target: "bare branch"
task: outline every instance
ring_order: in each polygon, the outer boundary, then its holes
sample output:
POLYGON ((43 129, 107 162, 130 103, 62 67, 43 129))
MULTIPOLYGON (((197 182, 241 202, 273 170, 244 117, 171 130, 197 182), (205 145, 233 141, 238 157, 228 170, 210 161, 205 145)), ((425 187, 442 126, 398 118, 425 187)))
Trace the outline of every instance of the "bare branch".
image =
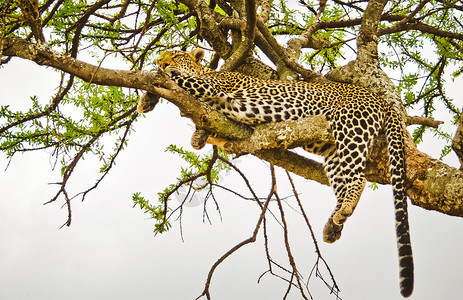
MULTIPOLYGON (((117 148, 116 152, 112 155, 108 165, 105 169, 103 173, 98 179, 93 186, 92 186, 86 190, 77 194, 71 198, 72 201, 72 199, 81 195, 82 196, 81 201, 84 201, 85 198, 88 193, 96 189, 109 172, 111 169, 115 164, 116 159, 121 151, 122 151, 128 135, 132 125, 136 118, 136 114, 133 114, 130 120, 124 124, 126 128, 124 132, 117 148)), ((132 109, 131 111, 132 113, 134 109, 132 109)))
POLYGON ((410 22, 401 24, 399 27, 395 25, 390 27, 382 28, 378 30, 378 36, 380 36, 403 31, 412 30, 416 30, 424 33, 428 33, 433 34, 437 36, 450 38, 459 40, 463 42, 463 34, 457 32, 453 32, 442 30, 436 27, 434 27, 412 19, 410 22))
POLYGON ((418 116, 408 116, 406 123, 408 125, 417 125, 417 124, 435 128, 438 128, 438 126, 444 123, 443 121, 435 120, 431 118, 429 118, 418 116))
POLYGON ((326 261, 323 257, 319 248, 317 240, 316 240, 314 232, 308 218, 302 205, 302 203, 296 190, 296 188, 292 178, 290 174, 287 170, 286 172, 287 176, 289 180, 293 191, 293 195, 294 195, 296 199, 300 210, 303 216, 307 226, 310 232, 315 248, 318 257, 317 260, 315 267, 317 267, 319 260, 321 260, 327 269, 331 278, 331 280, 333 284, 331 288, 332 292, 336 295, 340 292, 339 288, 332 272, 326 261))
POLYGON ((200 22, 201 30, 202 35, 219 55, 221 58, 226 58, 230 55, 231 47, 230 43, 227 40, 227 36, 225 36, 214 19, 214 13, 209 7, 206 1, 200 0, 183 0, 179 2, 181 2, 188 6, 190 9, 196 13, 200 22))
POLYGON ((357 39, 358 53, 358 60, 365 61, 377 61, 378 57, 378 51, 377 47, 378 43, 377 34, 377 28, 380 21, 383 10, 388 0, 372 0, 368 2, 368 6, 364 12, 361 25, 357 39))
MULTIPOLYGON (((274 194, 277 200, 278 206, 279 207, 281 220, 283 224, 284 234, 284 238, 286 250, 290 264, 293 270, 292 274, 296 277, 297 285, 300 292, 303 298, 308 300, 308 299, 304 292, 304 286, 302 285, 300 276, 293 256, 291 250, 289 242, 289 235, 288 228, 285 217, 283 207, 281 203, 281 200, 278 194, 275 189, 274 194)), ((272 177, 275 177, 275 173, 273 165, 271 165, 272 177)), ((288 287, 288 293, 291 286, 291 283, 288 287)))
MULTIPOLYGON (((261 32, 265 39, 273 49, 284 62, 292 69, 303 76, 305 80, 309 81, 320 80, 325 80, 322 75, 316 72, 307 69, 300 65, 297 61, 290 57, 286 50, 281 46, 275 38, 270 32, 268 28, 261 20, 257 20, 257 26, 260 32, 261 32)), ((281 78, 285 80, 292 80, 296 79, 295 75, 287 74, 289 75, 280 75, 281 78)))

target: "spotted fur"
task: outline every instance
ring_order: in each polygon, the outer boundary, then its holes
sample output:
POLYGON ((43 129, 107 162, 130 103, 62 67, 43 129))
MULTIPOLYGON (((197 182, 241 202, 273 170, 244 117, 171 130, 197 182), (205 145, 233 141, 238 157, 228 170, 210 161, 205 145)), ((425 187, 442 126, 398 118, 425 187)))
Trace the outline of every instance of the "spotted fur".
MULTIPOLYGON (((407 199, 405 191, 404 128, 396 111, 386 102, 375 94, 364 88, 353 85, 333 82, 311 83, 300 81, 286 81, 264 80, 233 72, 217 72, 199 64, 205 53, 199 48, 189 53, 178 51, 167 52, 158 58, 157 63, 160 69, 168 74, 182 88, 228 117, 242 123, 256 125, 261 123, 294 120, 314 115, 324 115, 330 124, 335 140, 335 145, 319 143, 305 146, 307 150, 325 157, 324 167, 337 199, 337 205, 324 229, 324 241, 331 243, 340 238, 343 225, 354 210, 364 189, 366 181, 364 173, 368 151, 375 138, 382 129, 387 135, 391 178, 394 193, 397 241, 399 256, 401 293, 405 298, 411 295, 413 288, 413 263, 407 212, 407 199)), ((192 141, 197 149, 205 144, 205 131, 195 133, 192 141)))

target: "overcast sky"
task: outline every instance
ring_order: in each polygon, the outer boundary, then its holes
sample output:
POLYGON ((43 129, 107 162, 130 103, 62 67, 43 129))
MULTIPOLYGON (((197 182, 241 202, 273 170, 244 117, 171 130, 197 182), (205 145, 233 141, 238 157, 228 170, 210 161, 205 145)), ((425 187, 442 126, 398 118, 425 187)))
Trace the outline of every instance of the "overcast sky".
MULTIPOLYGON (((184 243, 179 232, 179 222, 173 222, 172 230, 160 236, 153 236, 153 222, 137 208, 132 208, 132 192, 139 192, 153 198, 177 177, 181 164, 178 158, 164 151, 168 144, 177 144, 191 150, 189 142, 192 131, 191 123, 180 115, 175 106, 164 102, 137 123, 126 150, 119 157, 116 165, 97 190, 89 194, 84 202, 73 200, 73 218, 71 228, 58 229, 66 220, 67 212, 61 199, 55 203, 44 205, 57 191, 57 186, 48 184, 60 180, 59 170, 51 170, 50 154, 45 151, 14 156, 10 166, 2 154, 0 161, 0 300, 41 299, 194 299, 201 293, 210 267, 223 253, 252 234, 259 212, 256 204, 218 191, 216 195, 221 209, 222 222, 211 204, 208 211, 214 224, 202 223, 202 205, 192 206, 185 210, 182 222, 184 243)), ((391 186, 382 186, 376 191, 366 188, 356 212, 347 222, 341 239, 333 245, 322 243, 322 229, 335 205, 335 197, 330 188, 295 177, 298 190, 317 237, 322 253, 329 264, 340 288, 342 299, 399 299, 398 270, 391 186)), ((463 276, 463 220, 412 206, 409 210, 412 242, 415 261, 415 291, 410 299, 461 299, 461 284, 463 276)), ((268 274, 257 284, 258 277, 268 269, 262 239, 260 234, 258 241, 238 251, 217 269, 211 285, 212 299, 282 299, 287 287, 286 283, 268 274)), ((28 108, 30 96, 36 95, 42 103, 47 103, 58 84, 57 73, 24 60, 14 59, 0 70, 0 104, 19 109, 28 108)), ((316 259, 311 238, 299 215, 286 205, 292 248, 299 270, 306 280, 316 259)), ((237 165, 246 171, 261 197, 266 197, 270 180, 267 164, 253 157, 240 157, 237 165)), ((95 160, 88 157, 76 170, 69 187, 71 193, 76 193, 92 185, 98 177, 95 160)), ((269 234, 272 258, 288 268, 281 228, 269 218, 269 234)), ((335 299, 319 279, 314 277, 310 281, 310 291, 315 299, 335 299)), ((423 151, 435 157, 439 155, 443 141, 431 140, 419 146, 423 151)), ((280 196, 290 195, 285 175, 278 172, 280 196)), ((242 182, 232 175, 221 180, 223 184, 243 190, 242 182)), ((461 107, 461 80, 451 92, 460 99, 456 106, 461 107)), ((451 154, 444 161, 457 167, 457 159, 451 154)), ((443 110, 436 118, 445 119, 447 113, 443 110)), ((299 299, 297 292, 288 299, 299 299)), ((292 199, 289 204, 296 206, 292 199)))

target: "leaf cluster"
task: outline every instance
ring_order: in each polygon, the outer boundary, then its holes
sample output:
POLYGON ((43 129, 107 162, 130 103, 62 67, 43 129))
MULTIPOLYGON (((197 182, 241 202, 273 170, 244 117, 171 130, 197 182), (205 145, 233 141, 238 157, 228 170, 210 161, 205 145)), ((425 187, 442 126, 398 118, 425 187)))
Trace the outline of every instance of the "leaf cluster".
MULTIPOLYGON (((429 118, 433 118, 437 103, 442 103, 451 115, 453 120, 457 120, 462 110, 455 105, 455 100, 448 97, 445 91, 445 83, 454 81, 459 75, 463 69, 462 63, 463 59, 463 44, 461 40, 456 40, 444 34, 440 35, 435 31, 406 30, 384 35, 380 38, 388 48, 380 55, 380 60, 384 67, 396 71, 398 79, 398 87, 402 94, 406 107, 422 111, 422 115, 429 118)), ((462 7, 457 5, 457 1, 429 1, 414 17, 414 22, 421 22, 433 28, 438 28, 444 32, 453 33, 463 32, 462 22, 463 18, 462 7)), ((414 9, 414 3, 398 1, 391 4, 390 14, 400 14, 405 15, 414 9)), ((423 135, 428 128, 420 125, 413 133, 414 141, 418 143, 423 140, 423 135)), ((438 135, 444 138, 451 133, 432 129, 438 135)), ((452 140, 446 142, 444 148, 449 149, 452 140)), ((450 152, 443 149, 443 153, 450 152)))
POLYGON ((136 205, 156 221, 154 231, 156 234, 165 232, 171 227, 169 219, 176 210, 182 210, 185 203, 191 200, 196 193, 205 190, 207 191, 204 202, 210 197, 213 197, 212 190, 213 186, 217 185, 221 178, 220 174, 224 171, 230 171, 230 166, 227 162, 229 157, 215 146, 212 154, 205 154, 201 155, 184 149, 174 145, 169 145, 166 150, 181 157, 185 163, 175 184, 171 184, 162 191, 157 194, 157 204, 154 205, 139 193, 134 193, 132 199, 134 203, 134 208, 136 205), (169 202, 173 197, 182 198, 180 206, 174 209, 169 208, 169 202), (186 191, 186 193, 180 194, 181 190, 186 191))

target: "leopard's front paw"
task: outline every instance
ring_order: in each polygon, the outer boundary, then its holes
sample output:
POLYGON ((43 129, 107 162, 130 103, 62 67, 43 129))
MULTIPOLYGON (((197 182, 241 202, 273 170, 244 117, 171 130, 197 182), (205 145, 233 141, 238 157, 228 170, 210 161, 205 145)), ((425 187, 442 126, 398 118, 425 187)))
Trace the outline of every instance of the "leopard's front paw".
POLYGON ((196 128, 195 132, 193 134, 190 142, 193 148, 197 150, 198 150, 202 149, 205 145, 210 134, 210 132, 202 128, 196 128))
POLYGON ((146 113, 154 109, 154 108, 157 104, 159 101, 160 97, 156 95, 152 94, 148 92, 145 92, 140 98, 140 99, 137 105, 137 112, 141 114, 146 113))

